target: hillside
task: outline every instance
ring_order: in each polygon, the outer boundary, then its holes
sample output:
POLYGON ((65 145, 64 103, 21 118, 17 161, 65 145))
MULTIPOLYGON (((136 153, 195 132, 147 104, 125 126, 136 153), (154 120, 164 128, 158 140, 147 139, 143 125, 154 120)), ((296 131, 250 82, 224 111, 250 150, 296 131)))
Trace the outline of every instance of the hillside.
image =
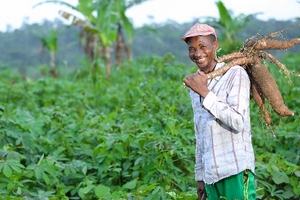
MULTIPOLYGON (((54 21, 46 21, 42 24, 24 24, 20 29, 14 30, 10 30, 6 32, 0 32, 0 66, 5 67, 9 66, 25 75, 38 76, 40 70, 47 67, 49 60, 49 56, 48 52, 41 53, 41 45, 39 35, 42 31, 46 35, 55 26, 58 33, 58 52, 56 55, 56 63, 60 68, 69 70, 76 69, 81 65, 85 65, 85 60, 83 51, 79 43, 79 27, 67 27, 58 19, 54 21)), ((187 65, 192 65, 187 55, 186 44, 179 39, 194 22, 179 24, 173 21, 170 21, 164 24, 154 24, 137 29, 134 37, 134 41, 132 45, 133 58, 135 58, 152 55, 164 55, 170 53, 175 56, 177 60, 187 65)), ((245 29, 239 32, 236 38, 243 41, 258 33, 264 35, 282 29, 300 24, 300 18, 293 21, 277 21, 275 20, 263 21, 253 18, 245 29)), ((286 32, 282 36, 288 39, 300 36, 300 28, 286 32)), ((300 52, 300 45, 297 45, 289 50, 289 53, 295 53, 300 52)), ((285 52, 282 51, 273 53, 277 57, 281 57, 285 52)), ((215 30, 219 33, 223 30, 215 30)))

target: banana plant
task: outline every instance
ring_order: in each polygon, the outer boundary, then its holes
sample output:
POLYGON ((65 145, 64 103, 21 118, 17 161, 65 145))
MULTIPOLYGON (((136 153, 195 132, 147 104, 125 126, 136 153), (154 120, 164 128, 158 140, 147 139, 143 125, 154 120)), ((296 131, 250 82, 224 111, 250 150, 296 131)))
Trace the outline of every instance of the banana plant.
MULTIPOLYGON (((63 1, 55 0, 47 0, 37 4, 33 7, 46 3, 56 3, 64 5, 76 11, 81 17, 64 11, 60 11, 61 16, 71 21, 71 25, 81 26, 82 28, 80 36, 85 38, 84 49, 90 60, 96 68, 96 59, 104 56, 106 65, 106 74, 109 76, 111 72, 111 47, 116 42, 123 42, 125 45, 128 52, 128 46, 132 43, 134 31, 133 25, 127 17, 125 13, 127 9, 134 5, 144 2, 146 0, 133 0, 129 1, 121 0, 79 0, 77 5, 75 6, 63 1), (124 34, 126 35, 127 43, 124 43, 124 34)), ((116 44, 117 50, 124 46, 116 44)), ((127 58, 131 58, 130 54, 127 58)))
POLYGON ((213 18, 212 22, 210 23, 214 23, 223 30, 224 30, 218 39, 222 41, 222 50, 224 54, 230 53, 237 50, 236 48, 241 47, 242 45, 242 41, 237 40, 236 37, 237 33, 244 28, 245 28, 251 17, 255 15, 256 14, 246 15, 241 14, 236 17, 233 17, 233 15, 230 10, 227 9, 221 0, 220 0, 216 2, 216 5, 218 9, 220 18, 218 19, 213 18))
POLYGON ((41 46, 42 44, 42 53, 44 52, 44 48, 48 49, 48 50, 50 54, 50 64, 49 62, 50 69, 50 73, 53 77, 57 77, 58 75, 58 73, 56 69, 55 59, 55 55, 58 51, 57 33, 55 29, 51 29, 50 34, 48 35, 40 36, 41 46))

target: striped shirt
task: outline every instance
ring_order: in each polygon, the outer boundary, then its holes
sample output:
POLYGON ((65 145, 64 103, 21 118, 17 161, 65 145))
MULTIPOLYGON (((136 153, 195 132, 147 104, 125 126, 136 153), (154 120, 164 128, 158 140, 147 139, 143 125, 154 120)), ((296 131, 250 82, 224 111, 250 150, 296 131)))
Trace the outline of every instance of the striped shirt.
MULTIPOLYGON (((206 97, 204 98, 190 89, 190 96, 194 113, 194 126, 196 142, 196 153, 195 176, 196 181, 203 181, 207 184, 211 184, 217 182, 222 179, 240 173, 246 169, 250 169, 254 173, 255 164, 254 155, 251 138, 250 113, 250 81, 245 69, 239 66, 234 66, 221 76, 208 80, 208 87, 210 91, 206 97)), ((226 63, 218 63, 216 69, 221 67, 226 63)))

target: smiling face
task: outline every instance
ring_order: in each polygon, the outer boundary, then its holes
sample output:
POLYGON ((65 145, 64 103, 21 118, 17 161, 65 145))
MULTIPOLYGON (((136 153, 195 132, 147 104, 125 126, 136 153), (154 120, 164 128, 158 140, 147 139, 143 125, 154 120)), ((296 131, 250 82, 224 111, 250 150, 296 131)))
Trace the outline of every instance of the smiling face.
POLYGON ((204 72, 207 73, 211 72, 214 68, 217 62, 216 63, 215 57, 215 53, 218 47, 218 42, 213 35, 208 35, 210 36, 196 36, 188 38, 187 43, 188 44, 189 56, 192 61, 197 64, 198 68, 204 72))

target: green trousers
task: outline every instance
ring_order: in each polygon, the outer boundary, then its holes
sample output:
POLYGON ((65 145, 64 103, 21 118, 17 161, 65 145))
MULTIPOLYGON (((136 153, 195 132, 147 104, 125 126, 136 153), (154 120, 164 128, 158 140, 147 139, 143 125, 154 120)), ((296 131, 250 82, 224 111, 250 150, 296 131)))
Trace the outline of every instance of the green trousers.
POLYGON ((253 173, 249 170, 247 170, 235 175, 231 176, 227 178, 223 179, 216 183, 212 184, 205 184, 205 188, 208 200, 254 200, 256 199, 256 195, 254 177, 253 173))

